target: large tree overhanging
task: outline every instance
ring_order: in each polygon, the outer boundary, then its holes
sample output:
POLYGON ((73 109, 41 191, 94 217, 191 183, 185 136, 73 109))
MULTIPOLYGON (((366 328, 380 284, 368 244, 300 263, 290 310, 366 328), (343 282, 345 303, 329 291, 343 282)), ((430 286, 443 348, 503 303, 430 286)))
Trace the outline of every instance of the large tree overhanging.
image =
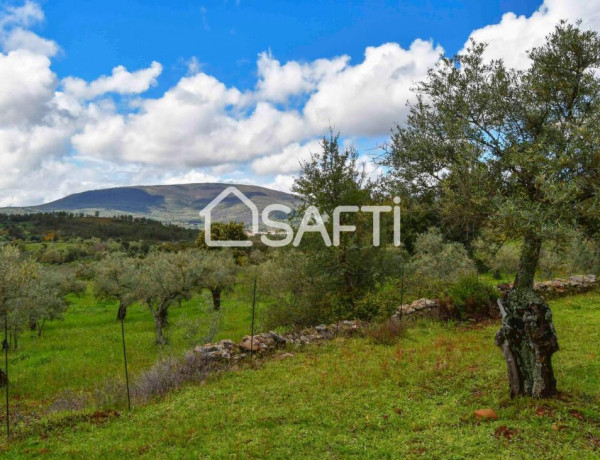
POLYGON ((502 61, 485 61, 484 56, 485 45, 473 42, 463 55, 443 59, 416 88, 417 101, 411 105, 407 123, 395 129, 383 160, 397 181, 414 195, 434 191, 446 222, 477 221, 522 242, 519 267, 513 288, 502 301, 502 324, 495 341, 503 350, 509 372, 511 396, 550 397, 558 392, 550 358, 558 346, 550 308, 532 289, 543 241, 560 237, 573 227, 597 234, 600 211, 598 189, 600 181, 600 41, 597 32, 580 30, 579 26, 561 22, 547 38, 544 45, 529 52, 531 65, 527 71, 507 70, 502 61))

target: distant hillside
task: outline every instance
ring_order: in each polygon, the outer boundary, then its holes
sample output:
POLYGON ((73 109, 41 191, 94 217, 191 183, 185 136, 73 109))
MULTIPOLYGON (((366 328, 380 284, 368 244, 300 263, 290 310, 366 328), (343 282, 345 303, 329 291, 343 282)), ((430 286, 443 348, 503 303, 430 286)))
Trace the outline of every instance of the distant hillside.
MULTIPOLYGON (((136 217, 144 217, 189 227, 201 227, 203 223, 199 215, 200 211, 225 189, 233 184, 213 183, 196 184, 141 186, 123 187, 90 191, 74 194, 50 203, 36 206, 16 208, 0 208, 0 213, 15 214, 23 214, 62 211, 91 214, 98 212, 100 216, 129 215, 136 217)), ((296 199, 293 195, 258 186, 246 185, 234 185, 252 201, 260 211, 269 204, 279 203, 294 208, 296 199)), ((250 211, 235 196, 229 196, 214 209, 213 221, 240 221, 248 225, 251 221, 250 211)))

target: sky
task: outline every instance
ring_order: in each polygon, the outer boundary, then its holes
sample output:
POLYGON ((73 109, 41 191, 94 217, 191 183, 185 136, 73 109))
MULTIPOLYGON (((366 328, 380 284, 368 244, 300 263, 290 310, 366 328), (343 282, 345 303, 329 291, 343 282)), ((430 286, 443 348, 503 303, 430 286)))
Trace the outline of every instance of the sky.
POLYGON ((319 150, 318 138, 331 126, 341 133, 345 144, 357 147, 369 175, 379 174, 371 159, 396 124, 404 122, 414 83, 422 80, 441 55, 460 53, 471 38, 488 43, 486 58, 502 58, 509 67, 527 68, 526 50, 539 45, 560 19, 583 20, 582 27, 600 30, 600 0, 490 1, 315 1, 219 0, 202 2, 178 0, 0 1, 0 206, 24 206, 49 202, 74 192, 118 186, 210 182, 251 183, 288 191, 301 162, 319 150))

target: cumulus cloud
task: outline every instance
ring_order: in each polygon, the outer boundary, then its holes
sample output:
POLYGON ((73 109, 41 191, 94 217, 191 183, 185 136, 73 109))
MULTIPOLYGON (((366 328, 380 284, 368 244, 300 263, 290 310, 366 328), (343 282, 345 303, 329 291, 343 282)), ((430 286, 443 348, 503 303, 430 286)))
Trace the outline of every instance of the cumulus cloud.
MULTIPOLYGON (((318 60, 311 63, 288 62, 282 65, 269 54, 260 54, 258 61, 259 78, 255 91, 243 93, 202 72, 183 78, 160 98, 141 100, 138 112, 133 114, 101 113, 91 118, 82 131, 73 137, 73 145, 83 154, 156 164, 171 164, 176 156, 178 163, 196 167, 210 166, 226 162, 250 161, 258 157, 265 157, 253 164, 253 170, 268 173, 285 173, 297 168, 298 145, 311 139, 333 124, 346 135, 381 135, 387 133, 394 122, 402 120, 412 84, 424 76, 428 68, 435 62, 443 49, 417 39, 407 51, 394 43, 366 49, 364 62, 351 66, 348 57, 318 60), (304 96, 309 99, 304 108, 280 108, 275 104, 287 101, 291 96, 304 96)), ((66 92, 72 92, 71 87, 65 84, 66 92)))
POLYGON ((292 190, 291 189, 294 182, 294 175, 286 175, 278 174, 275 178, 273 182, 268 183, 263 186, 288 193, 292 190))
POLYGON ((56 77, 50 69, 50 60, 45 56, 39 55, 23 50, 17 50, 4 54, 0 53, 0 126, 22 126, 39 121, 48 110, 53 97, 56 84, 56 77))
POLYGON ((310 159, 311 153, 315 153, 320 151, 320 141, 315 139, 305 144, 294 143, 287 146, 280 152, 264 156, 253 161, 251 167, 256 174, 264 175, 282 173, 290 173, 299 171, 301 163, 310 159))
POLYGON ((507 66, 522 69, 527 68, 529 63, 526 51, 543 43, 545 38, 554 28, 559 21, 564 19, 573 22, 582 19, 582 27, 596 30, 600 29, 600 0, 545 0, 541 6, 529 18, 523 15, 518 16, 511 12, 504 14, 499 23, 487 26, 472 32, 469 38, 481 42, 488 42, 487 57, 497 59, 503 59, 507 66))
POLYGON ((53 41, 42 38, 30 31, 20 28, 14 28, 3 40, 3 47, 5 51, 18 50, 28 50, 35 54, 50 57, 56 55, 59 50, 58 45, 53 41))
POLYGON ((93 99, 97 97, 108 93, 127 94, 138 94, 146 91, 157 82, 157 77, 162 73, 162 67, 160 63, 156 62, 152 62, 150 67, 132 72, 129 72, 124 66, 118 66, 113 69, 111 76, 102 76, 95 80, 89 83, 79 78, 69 77, 63 79, 62 84, 66 93, 80 99, 93 99))
POLYGON ((97 118, 86 125, 82 132, 73 137, 74 146, 83 154, 103 156, 117 154, 122 160, 171 165, 175 160, 179 165, 198 166, 207 166, 247 160, 283 147, 293 139, 303 137, 303 121, 298 113, 291 111, 281 111, 268 102, 258 102, 248 112, 244 107, 244 95, 235 88, 229 88, 213 77, 201 72, 189 77, 183 78, 160 98, 143 100, 140 104, 139 113, 124 115, 116 113, 109 114, 99 113, 97 118))
POLYGON ((389 43, 376 47, 368 47, 365 52, 365 60, 355 66, 349 66, 342 71, 322 80, 319 84, 316 92, 311 96, 304 109, 304 114, 308 122, 318 131, 323 130, 324 124, 331 123, 345 135, 360 136, 372 136, 386 134, 395 122, 403 121, 406 111, 406 103, 412 96, 411 87, 425 76, 427 71, 437 60, 443 49, 429 41, 415 40, 407 50, 395 43, 389 43))
POLYGON ((283 65, 268 52, 264 52, 259 55, 257 66, 258 79, 257 88, 257 97, 264 100, 282 103, 287 102, 290 97, 305 94, 314 91, 323 79, 332 77, 346 68, 350 60, 349 56, 344 56, 331 59, 321 59, 308 63, 303 63, 295 61, 289 61, 283 65))
POLYGON ((22 6, 4 5, 0 5, 0 28, 6 28, 14 26, 30 27, 35 24, 44 20, 44 14, 39 4, 29 0, 26 0, 22 6))
POLYGON ((27 50, 33 53, 51 57, 55 55, 59 49, 58 45, 53 41, 40 37, 34 33, 26 29, 44 20, 44 13, 39 5, 31 1, 27 1, 21 6, 4 6, 0 11, 0 45, 5 52, 16 50, 27 50))

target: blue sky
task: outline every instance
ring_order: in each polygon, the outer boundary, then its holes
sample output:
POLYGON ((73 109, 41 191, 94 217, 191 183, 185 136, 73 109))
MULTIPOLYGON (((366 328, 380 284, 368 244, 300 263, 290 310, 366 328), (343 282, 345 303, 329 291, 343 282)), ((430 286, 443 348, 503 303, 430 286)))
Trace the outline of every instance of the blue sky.
POLYGON ((225 0, 206 2, 173 0, 169 1, 89 0, 75 2, 55 0, 42 3, 46 16, 46 24, 39 29, 58 43, 65 52, 54 61, 53 68, 61 76, 75 75, 85 79, 92 79, 104 74, 117 63, 131 69, 143 68, 156 59, 165 68, 157 86, 150 94, 156 95, 174 84, 186 71, 185 61, 197 56, 204 71, 231 85, 248 89, 256 82, 256 56, 267 49, 281 61, 308 61, 347 54, 356 62, 362 58, 366 47, 394 41, 407 48, 415 38, 432 39, 450 53, 459 51, 471 31, 499 21, 504 13, 512 11, 518 15, 529 15, 539 7, 540 2, 531 0, 461 1, 289 1, 225 0))
POLYGON ((38 204, 78 191, 124 185, 181 183, 215 181, 253 183, 288 191, 300 162, 318 149, 318 138, 331 124, 340 131, 345 142, 357 146, 368 173, 375 176, 379 170, 368 158, 396 123, 402 123, 413 95, 410 89, 437 62, 440 53, 453 54, 461 51, 470 38, 489 43, 487 58, 503 58, 508 67, 527 68, 526 50, 539 45, 560 19, 583 19, 583 27, 600 29, 600 0, 480 1, 254 1, 246 0, 196 1, 0 0, 0 206, 38 204))

